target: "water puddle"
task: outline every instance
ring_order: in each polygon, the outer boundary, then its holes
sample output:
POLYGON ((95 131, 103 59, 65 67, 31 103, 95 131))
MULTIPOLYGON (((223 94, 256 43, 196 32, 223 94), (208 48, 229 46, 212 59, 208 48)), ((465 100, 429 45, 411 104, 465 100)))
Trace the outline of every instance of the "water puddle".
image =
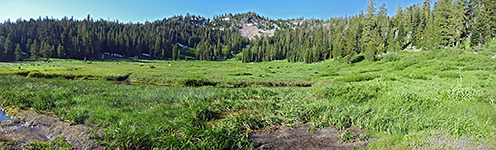
POLYGON ((11 118, 5 114, 7 113, 5 112, 4 111, 0 109, 0 121, 4 120, 8 120, 11 118))

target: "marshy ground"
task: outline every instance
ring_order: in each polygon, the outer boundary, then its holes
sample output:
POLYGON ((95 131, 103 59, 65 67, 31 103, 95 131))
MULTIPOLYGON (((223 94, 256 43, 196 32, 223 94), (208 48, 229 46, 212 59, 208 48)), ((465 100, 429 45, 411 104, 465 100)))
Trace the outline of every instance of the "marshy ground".
MULTIPOLYGON (((54 60, 50 62, 22 62, 0 63, 0 98, 0 106, 22 110, 31 110, 52 117, 47 120, 20 119, 19 125, 44 128, 50 131, 64 128, 75 133, 92 133, 87 140, 98 140, 96 146, 103 146, 112 149, 244 149, 267 148, 271 149, 298 148, 314 148, 349 149, 361 147, 368 149, 495 149, 496 121, 495 115, 496 60, 491 58, 495 53, 491 51, 468 53, 454 49, 435 51, 388 53, 380 61, 352 63, 330 60, 313 64, 293 63, 282 61, 247 64, 232 60, 222 62, 198 61, 116 60, 98 61, 54 60), (121 77, 128 77, 132 84, 115 84, 121 77), (45 123, 62 124, 62 127, 53 126, 45 123), (326 143, 321 140, 332 141, 326 143)), ((73 148, 87 144, 71 142, 72 135, 67 135, 63 130, 55 132, 66 137, 62 140, 54 135, 45 136, 50 140, 34 146, 63 145, 68 142, 73 148)))

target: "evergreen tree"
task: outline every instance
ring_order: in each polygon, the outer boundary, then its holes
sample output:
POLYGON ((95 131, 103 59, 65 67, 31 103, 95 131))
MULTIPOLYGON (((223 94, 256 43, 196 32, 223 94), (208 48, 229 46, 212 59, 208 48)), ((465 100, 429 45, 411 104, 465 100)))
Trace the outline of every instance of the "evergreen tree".
MULTIPOLYGON (((485 8, 484 12, 485 11, 487 15, 487 21, 486 23, 488 24, 491 31, 495 31, 496 29, 496 2, 495 4, 494 0, 475 0, 476 2, 481 4, 485 8)), ((489 36, 494 37, 496 33, 496 32, 491 32, 491 35, 489 36)))
POLYGON ((173 46, 172 55, 172 59, 175 60, 179 60, 179 56, 180 58, 179 54, 179 50, 177 45, 175 45, 173 46))
POLYGON ((403 48, 405 29, 403 21, 403 12, 402 8, 400 4, 398 4, 398 7, 397 12, 394 19, 394 25, 396 26, 396 30, 395 37, 393 43, 393 51, 397 52, 398 51, 402 50, 403 48))
POLYGON ((41 55, 45 58, 51 58, 53 53, 54 53, 54 46, 51 46, 48 42, 44 41, 41 43, 41 47, 40 51, 41 55))
POLYGON ((13 44, 10 39, 9 37, 11 36, 8 36, 5 40, 5 42, 3 46, 4 46, 4 50, 3 59, 6 60, 13 60, 15 59, 14 54, 14 49, 13 44))
POLYGON ((422 49, 428 49, 427 44, 428 41, 430 37, 429 36, 428 29, 432 19, 431 18, 431 0, 424 0, 422 7, 422 11, 420 17, 420 21, 421 21, 417 30, 418 30, 417 38, 418 42, 417 41, 417 46, 422 49))
POLYGON ((455 32, 455 23, 453 13, 453 8, 454 8, 451 0, 439 0, 434 10, 435 14, 435 20, 436 24, 439 28, 438 33, 435 37, 439 38, 439 43, 442 46, 446 47, 454 45, 456 33, 455 32))
POLYGON ((486 11, 485 5, 476 5, 475 8, 474 13, 473 22, 470 27, 471 29, 471 35, 470 39, 471 41, 471 45, 474 46, 480 47, 485 44, 490 38, 491 32, 490 28, 490 24, 486 23, 490 20, 487 19, 490 17, 486 16, 489 14, 486 11))
POLYGON ((455 32, 453 38, 454 36, 454 42, 453 46, 457 47, 462 41, 462 39, 468 36, 468 26, 470 18, 472 14, 472 12, 470 6, 472 5, 470 1, 468 0, 456 0, 455 3, 456 5, 454 11, 454 16, 453 18, 454 22, 454 26, 455 32))
POLYGON ((15 60, 18 61, 22 61, 22 55, 21 51, 22 51, 20 44, 17 44, 15 50, 14 54, 15 56, 15 60))
POLYGON ((365 17, 365 24, 363 32, 362 40, 361 40, 365 45, 365 49, 364 54, 368 61, 370 61, 374 60, 375 53, 377 52, 377 47, 379 43, 376 38, 380 38, 378 34, 378 30, 375 28, 377 28, 375 12, 376 12, 375 4, 375 0, 369 0, 369 5, 366 9, 367 13, 365 17))
POLYGON ((60 58, 66 58, 66 54, 64 48, 60 43, 57 48, 57 56, 60 58))
POLYGON ((36 40, 32 43, 34 44, 31 44, 30 48, 31 58, 35 60, 39 57, 39 50, 40 46, 39 46, 37 41, 36 40))
MULTIPOLYGON (((94 20, 89 16, 81 21, 64 18, 60 20, 45 18, 29 21, 7 22, 0 25, 0 60, 16 60, 17 42, 22 50, 28 51, 31 58, 36 59, 38 56, 83 59, 84 57, 98 59, 104 53, 117 54, 127 57, 134 57, 148 52, 151 59, 170 59, 175 60, 180 59, 178 43, 183 44, 187 47, 194 49, 193 54, 183 53, 199 60, 223 60, 231 58, 239 53, 243 53, 242 62, 267 61, 286 59, 290 62, 301 62, 312 63, 330 58, 339 59, 349 59, 358 54, 365 54, 368 61, 374 60, 378 54, 394 51, 398 51, 411 46, 425 50, 443 47, 459 47, 463 41, 470 41, 472 46, 484 46, 489 40, 495 36, 496 24, 496 4, 491 0, 438 0, 431 10, 431 0, 424 0, 423 5, 417 4, 404 8, 399 6, 395 16, 387 16, 385 4, 376 9, 375 0, 370 0, 367 9, 352 17, 337 17, 326 20, 312 19, 279 20, 278 28, 272 36, 264 36, 250 41, 239 35, 239 29, 228 22, 215 19, 211 21, 197 16, 177 16, 143 24, 123 23, 116 21, 94 20), (285 21, 295 22, 289 24, 285 21)), ((252 13, 231 15, 230 18, 239 20, 245 17, 252 17, 262 20, 267 19, 252 13)), ((268 20, 259 25, 270 28, 272 21, 268 20)))

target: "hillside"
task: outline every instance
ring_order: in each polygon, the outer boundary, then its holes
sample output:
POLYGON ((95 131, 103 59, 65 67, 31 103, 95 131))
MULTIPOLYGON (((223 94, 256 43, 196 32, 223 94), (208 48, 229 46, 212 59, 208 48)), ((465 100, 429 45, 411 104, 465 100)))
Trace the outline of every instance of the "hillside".
POLYGON ((272 20, 268 18, 263 17, 259 15, 254 12, 246 12, 248 13, 236 14, 234 15, 230 14, 226 14, 214 17, 213 21, 211 22, 214 27, 218 27, 222 29, 226 28, 235 29, 240 32, 240 35, 249 39, 252 40, 258 37, 269 36, 273 36, 276 30, 280 29, 278 25, 272 20))

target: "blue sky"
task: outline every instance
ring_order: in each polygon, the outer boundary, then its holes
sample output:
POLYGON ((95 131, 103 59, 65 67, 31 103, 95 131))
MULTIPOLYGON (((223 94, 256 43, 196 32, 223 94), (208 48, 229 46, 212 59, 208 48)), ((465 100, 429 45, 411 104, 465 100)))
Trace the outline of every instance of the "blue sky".
MULTIPOLYGON (((275 19, 280 18, 284 19, 301 17, 308 18, 327 19, 332 17, 356 15, 361 10, 365 10, 368 4, 368 0, 242 0, 165 0, 0 0, 0 22, 9 19, 13 22, 19 18, 28 19, 48 16, 50 18, 61 18, 65 16, 71 17, 72 16, 76 19, 83 19, 89 14, 95 19, 103 18, 112 20, 117 19, 121 22, 137 22, 152 21, 175 15, 188 13, 210 18, 216 15, 227 13, 241 13, 249 11, 255 11, 261 15, 275 19)), ((397 5, 401 2, 402 7, 410 6, 416 3, 420 3, 424 0, 377 0, 378 6, 385 2, 390 15, 395 13, 397 5)))

